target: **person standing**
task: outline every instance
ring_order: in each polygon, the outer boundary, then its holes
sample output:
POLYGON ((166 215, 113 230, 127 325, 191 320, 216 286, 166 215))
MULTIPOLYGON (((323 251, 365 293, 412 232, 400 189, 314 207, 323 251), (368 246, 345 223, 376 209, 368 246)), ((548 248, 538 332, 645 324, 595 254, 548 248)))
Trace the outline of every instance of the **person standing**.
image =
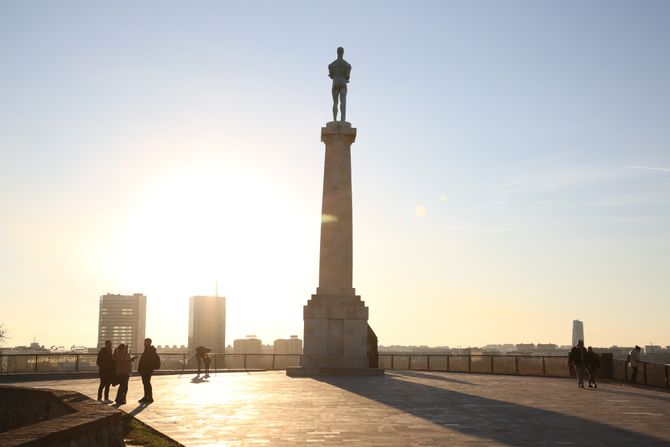
POLYGON ((207 352, 204 356, 205 372, 204 378, 208 378, 210 377, 209 372, 211 360, 208 353, 207 352))
POLYGON ((641 356, 641 347, 637 345, 629 351, 628 357, 628 361, 632 369, 631 382, 636 383, 639 365, 642 363, 641 356))
POLYGON ((209 377, 209 358, 208 353, 211 352, 211 349, 203 346, 198 346, 196 349, 196 357, 198 369, 197 376, 200 376, 202 363, 204 362, 205 366, 205 378, 209 377))
POLYGON ((584 341, 579 339, 577 345, 573 347, 570 353, 569 357, 575 366, 578 383, 578 388, 584 388, 584 369, 586 365, 587 351, 584 347, 584 341))
POLYGON ((152 344, 151 338, 146 338, 144 341, 144 351, 139 360, 138 371, 141 376, 144 389, 144 397, 138 401, 141 403, 153 403, 153 398, 151 379, 152 375, 155 370, 160 368, 160 359, 156 352, 156 348, 152 344))
POLYGON ((110 385, 115 381, 116 366, 112 356, 112 349, 111 351, 112 344, 111 340, 106 340, 103 348, 99 351, 96 362, 99 369, 99 377, 100 381, 97 396, 98 401, 102 401, 103 392, 104 390, 104 403, 111 403, 109 396, 110 385))
POLYGON ((589 382, 588 387, 597 389, 597 385, 595 379, 596 370, 600 369, 600 364, 598 354, 594 352, 592 347, 589 345, 587 352, 586 366, 589 376, 589 382))
POLYGON ((132 368, 131 363, 136 359, 135 355, 131 357, 125 344, 121 343, 114 351, 114 359, 116 366, 116 372, 119 384, 115 401, 119 405, 126 404, 126 396, 128 389, 128 383, 132 368))

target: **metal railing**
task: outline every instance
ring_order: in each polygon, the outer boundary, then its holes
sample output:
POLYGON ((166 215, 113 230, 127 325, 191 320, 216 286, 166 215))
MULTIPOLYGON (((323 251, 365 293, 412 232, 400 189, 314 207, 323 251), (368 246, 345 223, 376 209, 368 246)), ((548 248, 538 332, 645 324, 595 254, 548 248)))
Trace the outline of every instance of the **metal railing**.
POLYGON ((458 355, 446 354, 442 355, 430 354, 379 354, 379 367, 387 369, 456 372, 487 373, 521 375, 535 375, 557 377, 569 377, 570 373, 567 367, 567 356, 476 355, 458 355))
MULTIPOLYGON (((495 355, 408 354, 379 354, 379 367, 389 370, 405 370, 480 373, 545 376, 550 377, 571 377, 572 375, 567 365, 568 356, 495 355)), ((670 365, 645 362, 641 362, 638 372, 636 383, 638 384, 670 389, 670 365)), ((611 369, 601 359, 601 368, 598 372, 598 376, 607 379, 622 381, 630 381, 632 376, 632 370, 624 360, 611 359, 611 369)))
MULTIPOLYGON (((0 354, 0 373, 33 373, 98 372, 97 354, 91 353, 46 353, 44 354, 0 354)), ((210 369, 214 371, 228 369, 244 369, 279 370, 301 365, 302 356, 294 354, 232 354, 210 353, 210 369)), ((159 353, 161 360, 161 370, 186 370, 197 369, 197 361, 193 353, 159 353)), ((140 355, 134 364, 132 369, 136 370, 140 355)))
MULTIPOLYGON (((670 388, 670 365, 646 362, 641 362, 635 383, 645 385, 662 388, 670 388)), ((614 359, 612 367, 612 378, 615 380, 630 382, 632 379, 632 369, 625 360, 614 359)))
MULTIPOLYGON (((567 356, 482 355, 422 354, 378 354, 379 367, 389 370, 404 370, 527 375, 554 377, 570 377, 571 374, 567 366, 567 356)), ((97 354, 44 353, 46 354, 0 354, 0 373, 97 372, 98 368, 96 364, 97 354)), ((281 370, 302 364, 302 355, 294 354, 234 354, 210 353, 212 371, 230 369, 281 370)), ((670 365, 642 362, 639 368, 636 383, 655 387, 670 388, 670 365)), ((161 360, 161 370, 183 371, 197 369, 197 362, 193 353, 159 353, 161 360)), ((630 382, 632 375, 632 370, 624 360, 612 359, 611 369, 605 366, 598 374, 603 378, 630 382)), ((137 368, 137 360, 133 368, 137 368)))

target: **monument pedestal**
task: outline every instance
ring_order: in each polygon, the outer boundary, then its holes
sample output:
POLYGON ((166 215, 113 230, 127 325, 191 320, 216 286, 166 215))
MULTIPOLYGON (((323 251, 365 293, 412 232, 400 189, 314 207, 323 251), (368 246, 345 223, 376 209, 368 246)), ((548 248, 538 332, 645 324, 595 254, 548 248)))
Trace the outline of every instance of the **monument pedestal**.
POLYGON ((302 367, 292 368, 287 368, 287 375, 295 377, 302 376, 337 375, 383 375, 384 370, 377 368, 369 368, 369 361, 367 353, 368 321, 368 309, 358 295, 344 295, 320 294, 316 292, 304 307, 304 342, 302 367))
POLYGON ((383 369, 370 368, 367 350, 368 324, 368 309, 352 287, 352 199, 350 146, 355 141, 356 129, 346 122, 329 122, 321 131, 321 139, 326 145, 324 168, 320 254, 319 287, 304 308, 304 343, 302 367, 286 369, 288 376, 332 375, 383 375, 383 369))

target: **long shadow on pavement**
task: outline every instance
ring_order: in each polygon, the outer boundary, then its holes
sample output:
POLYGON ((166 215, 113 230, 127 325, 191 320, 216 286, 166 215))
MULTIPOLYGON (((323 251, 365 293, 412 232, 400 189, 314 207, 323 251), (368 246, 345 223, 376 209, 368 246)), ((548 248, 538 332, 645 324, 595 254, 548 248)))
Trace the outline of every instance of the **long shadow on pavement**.
POLYGON ((625 390, 621 389, 622 390, 614 389, 602 389, 599 387, 597 392, 606 393, 617 394, 623 396, 629 397, 649 399, 665 401, 670 403, 670 395, 666 396, 658 396, 637 392, 625 390))
POLYGON ((411 382, 388 375, 384 377, 367 378, 351 377, 321 377, 317 380, 389 406, 449 429, 468 435, 491 440, 511 446, 568 445, 637 446, 669 446, 670 443, 661 439, 578 417, 499 400, 491 399, 433 386, 411 382))
POLYGON ((468 385, 476 386, 476 384, 462 380, 452 378, 437 374, 427 372, 411 371, 403 371, 402 374, 408 376, 419 378, 423 378, 433 380, 442 381, 461 384, 468 385))

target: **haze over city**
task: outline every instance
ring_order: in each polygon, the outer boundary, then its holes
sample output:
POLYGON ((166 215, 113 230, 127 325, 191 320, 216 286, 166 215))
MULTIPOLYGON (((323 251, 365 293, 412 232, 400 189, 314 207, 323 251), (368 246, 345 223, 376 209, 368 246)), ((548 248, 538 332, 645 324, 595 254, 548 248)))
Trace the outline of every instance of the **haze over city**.
POLYGON ((570 344, 572 319, 584 320, 587 343, 598 346, 670 343, 667 320, 670 309, 670 62, 667 55, 669 3, 645 2, 644 7, 627 2, 462 2, 429 2, 343 2, 337 11, 327 2, 177 3, 1 3, 0 13, 0 321, 11 336, 7 343, 96 344, 99 296, 110 293, 147 295, 147 334, 159 345, 186 344, 189 296, 218 293, 227 297, 227 340, 254 333, 265 342, 303 332, 303 307, 318 284, 319 238, 324 149, 318 131, 331 117, 327 66, 341 45, 352 68, 347 118, 359 132, 352 147, 354 248, 353 285, 370 310, 369 322, 382 344, 472 346, 494 343, 547 342, 570 344))

